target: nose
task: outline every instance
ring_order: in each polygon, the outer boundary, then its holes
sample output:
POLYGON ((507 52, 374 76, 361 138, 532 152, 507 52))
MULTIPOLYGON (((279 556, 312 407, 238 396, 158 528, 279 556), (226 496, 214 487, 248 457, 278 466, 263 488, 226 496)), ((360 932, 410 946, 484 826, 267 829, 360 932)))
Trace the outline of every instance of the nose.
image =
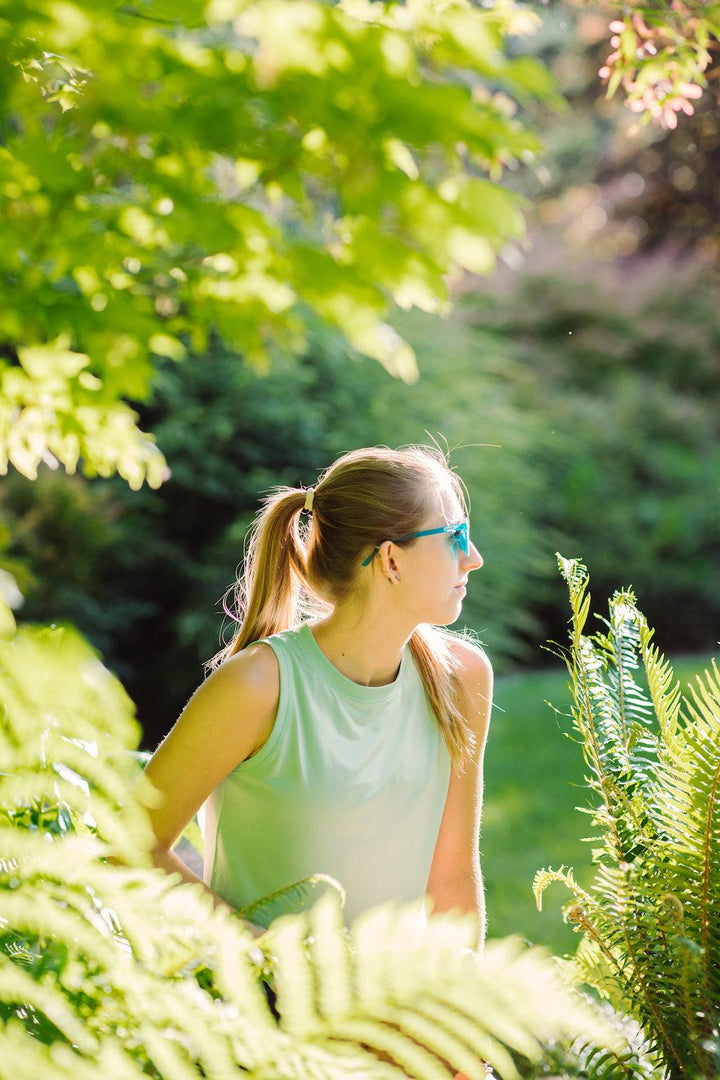
POLYGON ((472 542, 469 543, 469 554, 463 557, 462 563, 463 569, 469 572, 481 568, 483 565, 483 559, 478 550, 472 542))

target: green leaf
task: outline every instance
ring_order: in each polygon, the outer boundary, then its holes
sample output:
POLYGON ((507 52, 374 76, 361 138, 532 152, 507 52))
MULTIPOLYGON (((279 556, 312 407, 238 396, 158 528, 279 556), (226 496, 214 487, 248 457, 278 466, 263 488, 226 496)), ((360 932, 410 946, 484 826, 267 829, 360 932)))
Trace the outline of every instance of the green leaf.
POLYGON ((238 916, 259 926, 268 927, 276 919, 284 915, 307 912, 318 900, 329 892, 334 893, 339 899, 341 906, 345 903, 345 893, 342 887, 336 880, 325 874, 317 874, 290 884, 238 910, 238 916))
POLYGON ((74 377, 89 364, 90 358, 86 355, 69 350, 56 343, 45 345, 24 346, 18 349, 18 354, 20 362, 27 373, 35 380, 51 382, 54 376, 59 376, 64 379, 74 377))
POLYGON ((607 98, 612 98, 615 94, 621 83, 623 76, 623 72, 621 69, 615 68, 608 82, 606 93, 607 98))
POLYGON ((8 639, 12 637, 16 630, 16 625, 14 616, 11 608, 4 596, 0 595, 0 639, 8 639))
POLYGON ((152 352, 160 356, 165 356, 175 360, 181 360, 185 357, 187 352, 186 348, 181 341, 166 334, 156 333, 151 336, 148 342, 148 346, 152 352))

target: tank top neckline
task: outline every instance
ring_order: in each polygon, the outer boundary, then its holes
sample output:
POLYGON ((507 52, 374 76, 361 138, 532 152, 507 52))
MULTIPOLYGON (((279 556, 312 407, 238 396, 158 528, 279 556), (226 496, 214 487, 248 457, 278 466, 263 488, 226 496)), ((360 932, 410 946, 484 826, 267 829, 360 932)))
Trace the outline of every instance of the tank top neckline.
POLYGON ((309 660, 322 672, 324 678, 339 692, 358 701, 375 704, 390 700, 397 695, 406 678, 409 661, 409 647, 406 645, 402 652, 400 664, 396 677, 391 683, 378 686, 368 686, 357 683, 347 677, 332 663, 319 646, 312 631, 314 623, 306 622, 298 629, 298 642, 306 652, 309 660))

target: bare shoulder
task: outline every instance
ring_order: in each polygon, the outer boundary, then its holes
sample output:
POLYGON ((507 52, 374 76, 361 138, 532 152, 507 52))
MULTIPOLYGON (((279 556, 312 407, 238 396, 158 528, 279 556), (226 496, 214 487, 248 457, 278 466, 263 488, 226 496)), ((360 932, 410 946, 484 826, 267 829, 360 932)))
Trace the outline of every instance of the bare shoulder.
POLYGON ((493 671, 491 663, 482 647, 471 639, 467 638, 453 637, 450 641, 450 650, 459 662, 459 674, 462 682, 469 689, 473 686, 479 685, 492 687, 493 677, 493 671))
POLYGON ((222 663, 198 688, 188 702, 173 729, 156 752, 148 767, 151 774, 165 764, 174 766, 179 759, 192 763, 206 760, 213 776, 220 776, 224 767, 226 772, 255 752, 268 738, 273 726, 279 699, 280 682, 278 664, 272 649, 266 645, 251 646, 222 663))
POLYGON ((493 691, 493 668, 483 648, 469 638, 451 638, 450 650, 458 661, 458 674, 463 700, 463 710, 479 741, 480 745, 484 743, 489 725, 493 691))
POLYGON ((189 703, 188 709, 195 703, 201 707, 200 711, 204 714, 207 708, 213 714, 215 724, 235 726, 241 718, 248 724, 259 729, 252 734, 261 738, 269 720, 274 719, 279 700, 280 682, 278 662, 273 650, 265 644, 254 644, 228 659, 205 680, 189 703))
POLYGON ((277 703, 280 683, 278 661, 271 647, 263 643, 257 643, 249 646, 224 662, 207 679, 205 686, 213 681, 227 685, 228 691, 246 694, 250 692, 267 701, 277 703))

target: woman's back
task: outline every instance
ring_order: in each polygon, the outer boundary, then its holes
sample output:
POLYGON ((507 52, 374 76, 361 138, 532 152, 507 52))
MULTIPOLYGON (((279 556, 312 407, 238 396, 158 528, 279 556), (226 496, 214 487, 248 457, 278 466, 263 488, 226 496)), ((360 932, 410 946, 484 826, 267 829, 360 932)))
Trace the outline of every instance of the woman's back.
POLYGON ((205 882, 234 906, 241 907, 313 873, 326 873, 339 880, 347 892, 347 917, 388 899, 412 899, 424 894, 448 788, 451 761, 409 648, 405 648, 395 682, 382 686, 363 686, 348 679, 324 656, 308 624, 264 639, 277 658, 280 682, 279 708, 271 735, 259 752, 236 767, 214 791, 207 803, 205 882))

